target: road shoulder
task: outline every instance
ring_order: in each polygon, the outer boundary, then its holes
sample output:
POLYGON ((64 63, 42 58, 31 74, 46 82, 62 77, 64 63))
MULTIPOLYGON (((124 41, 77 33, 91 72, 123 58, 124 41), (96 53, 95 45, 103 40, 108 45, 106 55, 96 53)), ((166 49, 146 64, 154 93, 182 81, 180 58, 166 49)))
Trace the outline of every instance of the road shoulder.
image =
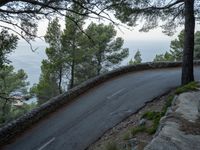
POLYGON ((174 91, 173 89, 172 91, 168 92, 165 94, 154 99, 150 102, 146 103, 144 107, 143 107, 135 113, 111 129, 106 132, 103 136, 94 143, 87 148, 87 150, 105 150, 110 149, 107 147, 117 147, 120 149, 129 149, 136 146, 140 149, 143 149, 153 138, 153 133, 151 134, 145 132, 141 132, 136 134, 133 136, 131 132, 136 128, 142 124, 144 124, 149 127, 152 126, 152 121, 150 121, 146 119, 142 119, 143 114, 147 112, 149 112, 153 110, 157 112, 160 112, 165 105, 166 101, 166 99, 170 96, 168 95, 173 95, 174 91))
POLYGON ((196 150, 200 149, 200 97, 200 91, 198 83, 194 82, 190 84, 171 91, 166 94, 155 99, 148 103, 142 108, 119 124, 105 133, 101 138, 91 145, 89 146, 87 150, 128 150, 132 149, 137 150, 161 150, 180 150, 187 150, 192 149, 196 150))

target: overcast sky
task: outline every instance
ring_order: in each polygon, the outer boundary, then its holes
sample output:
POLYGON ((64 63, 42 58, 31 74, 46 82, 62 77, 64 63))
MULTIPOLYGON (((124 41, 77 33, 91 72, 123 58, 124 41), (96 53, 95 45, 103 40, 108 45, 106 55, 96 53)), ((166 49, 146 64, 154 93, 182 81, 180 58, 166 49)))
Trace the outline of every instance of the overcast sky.
MULTIPOLYGON (((168 40, 172 38, 162 33, 162 30, 159 28, 154 29, 149 32, 139 32, 140 26, 132 28, 124 25, 124 27, 122 26, 116 27, 117 32, 117 36, 119 36, 125 39, 126 40, 130 41, 135 38, 135 39, 140 40, 168 40), (126 29, 129 28, 131 29, 126 29)), ((45 35, 48 24, 48 22, 47 20, 39 23, 38 31, 38 35, 42 36, 45 35)), ((62 20, 60 20, 60 23, 63 30, 65 26, 65 22, 62 20)), ((86 23, 85 27, 89 25, 91 21, 86 21, 86 23)), ((100 23, 108 24, 108 21, 102 21, 98 23, 100 23)), ((181 29, 182 28, 178 28, 177 31, 180 31, 181 29)), ((92 20, 92 21, 97 23, 99 22, 92 20)))

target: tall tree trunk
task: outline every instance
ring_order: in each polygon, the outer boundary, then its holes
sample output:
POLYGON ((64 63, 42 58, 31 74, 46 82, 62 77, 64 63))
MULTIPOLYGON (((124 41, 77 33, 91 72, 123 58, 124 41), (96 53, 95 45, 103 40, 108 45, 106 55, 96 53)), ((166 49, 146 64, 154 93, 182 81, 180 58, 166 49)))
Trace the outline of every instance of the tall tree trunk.
POLYGON ((97 75, 100 75, 100 72, 102 68, 101 65, 101 60, 98 60, 97 69, 97 75))
MULTIPOLYGON (((72 60, 71 71, 71 75, 70 88, 69 86, 70 89, 74 87, 74 79, 75 65, 75 56, 76 58, 75 54, 76 48, 75 43, 75 39, 76 41, 75 37, 74 37, 72 45, 72 60)), ((75 29, 74 32, 75 34, 75 29)))
POLYGON ((74 70, 75 64, 74 57, 72 61, 71 72, 71 76, 70 89, 74 87, 74 70))
POLYGON ((194 0, 185 0, 185 26, 184 47, 183 56, 182 73, 182 85, 186 84, 192 81, 194 81, 193 64, 194 46, 194 35, 195 25, 194 8, 194 0))
MULTIPOLYGON (((102 69, 102 65, 101 64, 102 63, 102 52, 101 52, 101 49, 99 49, 99 51, 97 52, 97 56, 96 56, 97 57, 97 75, 100 75, 101 69, 102 69)), ((99 44, 100 45, 100 44, 99 44)), ((100 47, 100 46, 99 47, 100 47)))
POLYGON ((8 100, 6 98, 5 102, 2 107, 2 115, 3 119, 5 119, 6 113, 6 107, 8 100))
POLYGON ((61 87, 62 81, 62 67, 60 67, 59 72, 59 92, 61 95, 62 91, 62 85, 61 87))

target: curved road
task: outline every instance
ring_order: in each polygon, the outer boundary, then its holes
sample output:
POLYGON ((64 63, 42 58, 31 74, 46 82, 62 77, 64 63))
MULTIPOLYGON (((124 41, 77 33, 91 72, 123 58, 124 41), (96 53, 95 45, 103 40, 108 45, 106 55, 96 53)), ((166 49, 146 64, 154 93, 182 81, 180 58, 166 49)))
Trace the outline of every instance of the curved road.
MULTIPOLYGON (((126 74, 122 76, 113 79, 102 84, 82 95, 75 101, 69 105, 61 109, 36 125, 35 127, 16 139, 13 143, 4 147, 7 150, 83 150, 90 144, 99 138, 104 132, 118 123, 142 107, 145 103, 162 94, 174 87, 180 85, 180 77, 181 75, 180 68, 174 68, 172 69, 165 69, 141 71, 139 72, 126 74)), ((195 72, 195 79, 200 80, 200 68, 198 67, 195 72)))

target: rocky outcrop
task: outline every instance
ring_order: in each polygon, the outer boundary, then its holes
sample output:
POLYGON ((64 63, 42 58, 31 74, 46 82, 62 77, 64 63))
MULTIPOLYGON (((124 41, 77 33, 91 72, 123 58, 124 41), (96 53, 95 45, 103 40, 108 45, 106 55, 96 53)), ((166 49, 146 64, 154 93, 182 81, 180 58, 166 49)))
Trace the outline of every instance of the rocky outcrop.
POLYGON ((200 91, 195 91, 197 92, 190 92, 184 93, 176 97, 172 106, 168 111, 166 115, 161 121, 160 127, 151 143, 145 147, 145 150, 200 150, 200 117, 199 119, 200 113, 200 91))

